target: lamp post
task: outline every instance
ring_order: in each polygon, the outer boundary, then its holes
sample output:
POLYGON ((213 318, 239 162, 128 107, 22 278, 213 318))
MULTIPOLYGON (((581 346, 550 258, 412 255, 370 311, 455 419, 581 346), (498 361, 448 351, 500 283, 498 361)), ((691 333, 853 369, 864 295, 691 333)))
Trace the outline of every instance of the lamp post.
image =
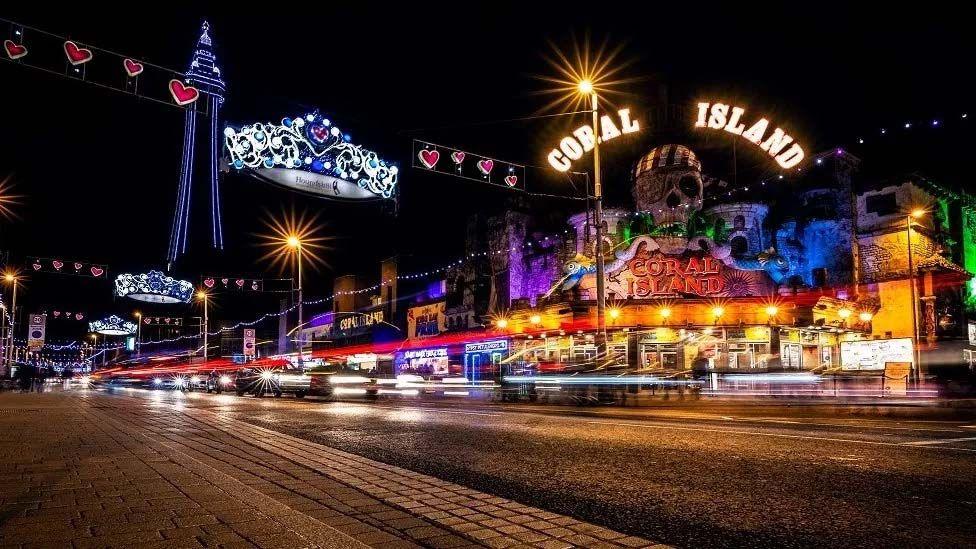
POLYGON ((913 258, 912 239, 912 227, 913 219, 918 219, 925 215, 925 210, 921 209, 913 209, 906 217, 906 224, 909 280, 911 301, 912 325, 913 353, 915 360, 915 377, 916 387, 920 386, 921 380, 921 357, 919 345, 919 331, 917 307, 918 307, 918 301, 916 293, 916 281, 913 258))
POLYGON ((135 315, 137 319, 137 328, 136 351, 136 355, 137 357, 141 355, 141 334, 142 316, 141 312, 136 311, 135 315))
POLYGON ((584 79, 579 82, 577 88, 581 95, 590 97, 594 146, 593 151, 594 177, 594 223, 597 233, 595 246, 596 264, 597 310, 597 349, 598 355, 605 350, 606 339, 605 296, 605 268, 603 255, 602 228, 602 183, 600 165, 600 130, 598 109, 599 105, 597 92, 590 80, 584 79))
POLYGON ((203 343, 203 362, 206 363, 208 354, 208 294, 202 290, 197 293, 197 298, 203 302, 203 309, 204 313, 201 327, 203 343))
POLYGON ((302 240, 296 235, 289 235, 287 238, 287 245, 296 252, 297 272, 297 321, 298 331, 297 335, 298 356, 299 364, 302 364, 303 342, 302 326, 303 320, 303 307, 302 303, 303 299, 302 272, 302 240))
POLYGON ((6 352, 8 365, 12 365, 14 358, 14 335, 16 324, 16 306, 17 290, 19 278, 13 273, 9 272, 4 275, 5 281, 12 284, 12 295, 10 313, 10 317, 9 344, 9 348, 6 352))

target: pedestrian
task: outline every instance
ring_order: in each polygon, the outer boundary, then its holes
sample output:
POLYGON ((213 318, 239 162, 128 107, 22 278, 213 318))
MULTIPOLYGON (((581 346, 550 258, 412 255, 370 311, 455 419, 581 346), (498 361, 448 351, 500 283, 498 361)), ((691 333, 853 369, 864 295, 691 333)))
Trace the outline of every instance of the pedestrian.
POLYGON ((21 392, 25 393, 29 392, 33 374, 30 368, 30 366, 25 364, 18 367, 15 375, 17 379, 21 392))
POLYGON ((38 393, 43 393, 46 374, 44 367, 34 366, 34 390, 38 393))

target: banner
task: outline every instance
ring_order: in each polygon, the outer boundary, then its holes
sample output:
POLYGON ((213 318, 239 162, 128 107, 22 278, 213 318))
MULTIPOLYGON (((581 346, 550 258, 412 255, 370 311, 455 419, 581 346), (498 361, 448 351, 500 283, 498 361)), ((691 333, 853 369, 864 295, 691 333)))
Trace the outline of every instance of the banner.
POLYGON ((524 165, 492 158, 458 149, 419 140, 413 140, 413 167, 419 169, 457 177, 473 181, 524 191, 526 182, 526 171, 524 165))
MULTIPOLYGON (((195 101, 199 95, 196 89, 184 84, 185 77, 184 73, 150 63, 139 57, 125 55, 95 47, 87 43, 51 33, 8 20, 0 19, 0 36, 6 38, 0 51, 0 59, 19 65, 91 84, 148 100, 180 108, 194 110, 206 115, 210 101, 195 101)), ((4 82, 12 82, 16 69, 5 70, 4 82)))
POLYGON ((264 283, 262 279, 255 279, 235 277, 206 276, 202 278, 202 285, 209 290, 218 291, 223 290, 246 291, 252 291, 261 292, 264 288, 264 283))
POLYGON ((28 348, 33 351, 38 350, 44 346, 46 331, 46 323, 47 315, 43 314, 31 314, 29 319, 28 342, 28 348))
POLYGON ((101 264, 96 264, 80 261, 75 261, 57 258, 49 258, 30 256, 27 259, 27 264, 32 272, 36 272, 82 276, 96 278, 108 278, 108 266, 101 264))
POLYGON ((255 329, 244 329, 243 348, 243 355, 247 358, 253 358, 255 355, 255 329))

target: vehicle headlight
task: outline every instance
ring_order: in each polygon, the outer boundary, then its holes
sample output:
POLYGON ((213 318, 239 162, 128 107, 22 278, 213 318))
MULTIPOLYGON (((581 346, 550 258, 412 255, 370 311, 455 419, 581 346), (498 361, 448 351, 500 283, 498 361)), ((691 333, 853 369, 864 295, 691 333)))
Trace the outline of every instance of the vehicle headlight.
POLYGON ((161 385, 163 381, 162 380, 161 378, 154 378, 153 380, 153 384, 156 385, 161 385))
POLYGON ((227 384, 231 383, 231 379, 230 377, 226 375, 222 375, 221 377, 220 375, 219 382, 222 384, 227 384))
POLYGON ((185 379, 183 378, 176 378, 174 381, 174 385, 178 387, 181 387, 185 385, 185 379))
POLYGON ((269 371, 265 371, 261 372, 260 377, 265 380, 269 380, 273 377, 273 372, 269 371))
POLYGON ((199 383, 199 377, 197 376, 192 376, 190 379, 191 383, 195 384, 199 383))

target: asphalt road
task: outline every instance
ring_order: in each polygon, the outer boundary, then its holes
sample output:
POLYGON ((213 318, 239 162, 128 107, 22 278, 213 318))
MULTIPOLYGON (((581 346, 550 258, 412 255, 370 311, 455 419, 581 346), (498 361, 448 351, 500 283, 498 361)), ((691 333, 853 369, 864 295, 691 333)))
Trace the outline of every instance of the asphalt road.
POLYGON ((390 401, 369 403, 283 399, 125 391, 157 402, 175 400, 182 406, 200 406, 276 430, 622 531, 683 547, 971 547, 976 543, 976 420, 932 421, 856 417, 840 414, 812 418, 809 411, 781 408, 737 414, 735 408, 625 410, 568 408, 447 402, 390 401))

